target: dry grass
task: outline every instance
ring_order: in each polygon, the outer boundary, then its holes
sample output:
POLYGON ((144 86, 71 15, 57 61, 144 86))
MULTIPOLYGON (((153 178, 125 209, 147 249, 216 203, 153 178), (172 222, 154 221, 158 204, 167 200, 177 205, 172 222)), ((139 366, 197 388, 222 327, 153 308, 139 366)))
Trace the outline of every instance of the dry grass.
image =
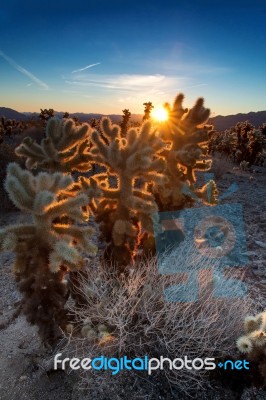
MULTIPOLYGON (((131 268, 128 276, 123 275, 118 278, 115 270, 112 266, 105 264, 91 264, 88 269, 88 277, 81 276, 81 285, 80 289, 86 305, 72 308, 73 319, 75 326, 74 333, 67 338, 68 343, 65 349, 67 356, 86 357, 92 358, 101 355, 108 357, 121 357, 126 355, 130 358, 147 356, 156 357, 164 356, 172 359, 187 356, 191 359, 201 357, 233 356, 236 352, 235 341, 241 333, 244 317, 248 314, 255 314, 259 308, 259 300, 255 305, 249 295, 242 298, 213 298, 211 273, 217 266, 217 260, 212 260, 208 266, 208 270, 202 271, 201 266, 202 259, 194 248, 192 270, 198 274, 200 290, 198 302, 169 302, 165 301, 163 294, 167 287, 183 279, 185 272, 168 276, 159 276, 156 258, 140 261, 136 268, 131 268), (89 320, 96 333, 98 324, 103 324, 107 326, 111 336, 105 340, 82 338, 79 332, 89 320)), ((183 370, 172 371, 167 368, 159 372, 168 383, 183 393, 189 394, 193 390, 207 387, 208 383, 206 371, 183 370)), ((95 385, 100 384, 102 389, 109 387, 117 382, 118 376, 112 377, 109 371, 94 372, 88 371, 83 373, 83 382, 95 385)), ((169 253, 165 259, 166 263, 171 260, 177 270, 186 263, 184 251, 178 251, 173 259, 169 258, 169 253)), ((125 379, 134 372, 127 371, 118 373, 125 379)), ((222 280, 219 284, 224 285, 227 290, 226 281, 222 280)), ((195 290, 192 285, 186 290, 195 290)))

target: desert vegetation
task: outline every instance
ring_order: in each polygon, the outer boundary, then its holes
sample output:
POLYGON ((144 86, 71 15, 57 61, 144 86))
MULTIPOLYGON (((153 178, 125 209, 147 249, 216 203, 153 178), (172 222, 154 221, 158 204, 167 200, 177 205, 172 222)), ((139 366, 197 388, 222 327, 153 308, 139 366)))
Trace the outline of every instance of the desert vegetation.
MULTIPOLYGON (((25 315, 29 323, 37 326, 43 343, 54 346, 60 337, 67 338, 69 355, 76 348, 75 354, 104 354, 118 357, 139 355, 164 356, 215 357, 218 361, 226 357, 238 358, 240 352, 248 354, 250 361, 258 368, 261 386, 266 384, 265 361, 266 325, 261 292, 254 286, 244 300, 236 296, 215 300, 212 289, 212 279, 208 273, 199 273, 201 258, 196 249, 192 248, 194 272, 199 274, 200 294, 197 302, 165 301, 164 292, 176 282, 176 275, 161 276, 158 270, 154 228, 159 222, 159 212, 178 211, 195 206, 213 207, 219 203, 217 182, 211 177, 203 183, 200 175, 212 169, 212 159, 215 154, 222 154, 243 171, 250 170, 251 165, 265 166, 266 152, 265 124, 256 129, 246 121, 224 132, 216 132, 208 122, 210 110, 204 107, 204 98, 199 98, 191 109, 184 108, 184 94, 178 94, 171 107, 167 102, 164 107, 168 115, 167 121, 155 122, 151 116, 153 104, 146 101, 142 125, 132 125, 130 109, 124 109, 121 124, 114 124, 109 117, 82 123, 65 113, 61 119, 55 117, 54 109, 42 109, 37 127, 33 124, 21 124, 2 118, 0 127, 1 177, 4 182, 1 192, 4 207, 8 210, 11 204, 29 216, 29 223, 5 225, 0 229, 0 252, 12 252, 15 258, 13 272, 22 298, 17 311, 25 315), (10 141, 13 135, 20 138, 19 143, 10 141), (244 321, 245 336, 241 336, 244 321), (256 313, 257 317, 246 317, 256 313)), ((160 371, 168 382, 183 394, 210 385, 210 374, 184 371, 160 371)), ((186 261, 181 242, 176 244, 175 269, 186 261)), ((214 272, 217 264, 214 258, 205 269, 214 272)), ((108 376, 104 374, 100 379, 109 384, 108 376)), ((170 255, 165 252, 164 259, 168 262, 170 255)), ((228 285, 223 279, 218 285, 228 285)), ((213 279, 220 280, 221 276, 216 275, 213 279)))
POLYGON ((230 129, 223 132, 211 131, 209 137, 209 151, 211 155, 217 152, 224 154, 228 158, 229 158, 234 162, 240 164, 241 168, 245 169, 254 164, 257 165, 266 165, 266 143, 265 124, 263 124, 257 129, 247 121, 243 123, 238 123, 230 129))

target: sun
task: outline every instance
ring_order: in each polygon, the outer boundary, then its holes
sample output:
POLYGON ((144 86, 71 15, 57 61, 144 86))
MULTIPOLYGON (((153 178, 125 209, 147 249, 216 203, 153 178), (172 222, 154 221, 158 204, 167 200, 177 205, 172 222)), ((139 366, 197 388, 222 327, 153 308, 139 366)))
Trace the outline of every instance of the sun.
POLYGON ((166 121, 168 118, 168 113, 166 109, 162 107, 157 107, 159 108, 155 108, 151 113, 152 118, 157 121, 162 122, 166 121))

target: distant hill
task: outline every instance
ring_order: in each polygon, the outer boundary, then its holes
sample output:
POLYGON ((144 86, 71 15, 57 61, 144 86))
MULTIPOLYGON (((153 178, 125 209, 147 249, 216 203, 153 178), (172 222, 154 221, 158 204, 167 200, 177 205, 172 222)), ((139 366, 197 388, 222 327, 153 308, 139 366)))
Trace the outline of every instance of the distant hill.
POLYGON ((0 107, 0 117, 4 117, 8 119, 14 119, 18 121, 19 120, 26 120, 27 118, 28 117, 24 115, 24 113, 17 112, 17 111, 10 108, 2 107, 0 107))
MULTIPOLYGON (((213 124, 216 130, 222 131, 230 128, 231 127, 235 126, 237 122, 243 122, 247 120, 257 128, 263 123, 266 122, 266 111, 258 111, 260 112, 239 113, 239 114, 223 116, 219 115, 215 117, 209 119, 208 123, 213 124)), ((98 119, 107 114, 85 113, 80 113, 70 113, 70 117, 76 116, 82 122, 89 122, 93 118, 98 119)), ((131 114, 131 122, 142 122, 143 114, 131 114)), ((114 123, 118 123, 122 121, 122 115, 112 114, 108 115, 114 123)), ((61 117, 63 116, 64 112, 56 112, 56 116, 61 117)), ((37 113, 33 113, 37 116, 36 117, 40 114, 37 113)))
POLYGON ((257 128, 261 125, 266 122, 266 111, 261 111, 257 112, 250 112, 245 114, 241 113, 233 115, 222 116, 220 115, 209 119, 208 123, 213 124, 216 130, 221 131, 228 129, 231 127, 235 126, 237 122, 241 122, 248 121, 257 128))
MULTIPOLYGON (((209 119, 208 123, 213 124, 216 130, 222 131, 231 127, 235 126, 237 122, 243 122, 247 120, 257 128, 263 123, 266 122, 266 111, 257 111, 259 112, 239 113, 239 114, 223 116, 219 115, 209 119)), ((22 120, 33 119, 38 119, 39 113, 35 112, 34 113, 28 112, 21 113, 9 108, 0 107, 0 117, 3 116, 10 119, 22 120)), ((81 113, 77 112, 75 113, 70 113, 70 117, 76 116, 81 122, 89 122, 93 118, 98 119, 107 114, 91 113, 81 113)), ((118 123, 122 121, 122 115, 116 114, 108 115, 114 123, 118 123)), ((132 122, 142 122, 143 114, 132 114, 131 119, 132 122)), ((60 118, 63 116, 64 112, 56 112, 55 115, 60 118)))
MULTIPOLYGON (((103 116, 105 116, 108 114, 90 113, 81 113, 77 112, 75 113, 70 113, 70 117, 74 117, 74 116, 78 118, 80 122, 89 122, 92 118, 99 119, 103 116)), ((118 123, 122 121, 122 115, 116 114, 112 114, 108 115, 112 120, 114 123, 118 123)), ((34 119, 38 119, 39 113, 33 112, 34 113, 29 112, 25 112, 22 114, 28 118, 34 119)), ((143 115, 141 114, 132 114, 131 117, 131 121, 134 122, 141 122, 142 120, 143 115)), ((64 112, 60 112, 56 111, 55 116, 59 118, 63 118, 64 112)))
MULTIPOLYGON (((89 122, 92 118, 99 119, 103 116, 107 116, 107 114, 85 113, 81 113, 78 112, 74 113, 70 113, 70 117, 74 116, 78 118, 80 122, 89 122)), ((110 114, 108 115, 114 123, 118 123, 122 121, 122 115, 116 114, 110 114)), ((140 114, 132 114, 131 117, 131 121, 134 122, 141 122, 144 115, 140 114)), ((62 117, 64 113, 62 112, 56 112, 56 116, 60 118, 62 117)))

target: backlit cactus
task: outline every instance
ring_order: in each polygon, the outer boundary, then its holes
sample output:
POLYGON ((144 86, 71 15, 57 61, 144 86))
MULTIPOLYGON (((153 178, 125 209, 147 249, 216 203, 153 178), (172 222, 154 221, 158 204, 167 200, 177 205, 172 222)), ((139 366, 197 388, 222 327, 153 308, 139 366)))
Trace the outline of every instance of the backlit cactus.
POLYGON ((37 167, 54 172, 66 172, 77 171, 82 172, 90 170, 90 162, 91 158, 88 150, 89 146, 90 131, 91 129, 87 123, 77 127, 72 119, 62 120, 53 118, 48 121, 46 128, 46 137, 42 140, 40 145, 29 137, 24 139, 22 143, 17 148, 15 153, 19 156, 26 157, 26 168, 31 169, 37 167))
POLYGON ((101 127, 103 138, 98 131, 92 132, 92 144, 91 152, 93 159, 96 163, 105 167, 107 171, 93 176, 102 192, 102 196, 95 211, 96 221, 100 223, 101 232, 109 245, 106 251, 106 255, 122 265, 127 265, 134 257, 142 232, 153 233, 152 214, 158 210, 154 197, 148 190, 148 184, 152 182, 160 182, 164 180, 163 171, 165 167, 164 161, 160 155, 165 146, 164 142, 157 137, 149 122, 144 123, 140 129, 133 128, 128 131, 126 137, 122 139, 120 127, 112 124, 109 118, 103 118, 101 127), (110 183, 110 176, 117 180, 117 188, 112 187, 110 183), (137 188, 136 183, 138 178, 142 178, 142 185, 137 188))
MULTIPOLYGON (((176 99, 172 110, 166 103, 170 118, 168 122, 153 129, 148 121, 139 128, 135 128, 122 132, 120 127, 112 124, 110 118, 104 118, 101 122, 99 129, 93 129, 88 125, 76 126, 73 120, 69 119, 58 120, 53 118, 48 121, 46 129, 46 136, 39 145, 27 137, 16 150, 16 154, 26 157, 26 168, 40 167, 51 172, 57 171, 70 173, 76 171, 87 173, 91 168, 91 164, 105 167, 106 171, 92 177, 80 176, 67 194, 71 196, 84 192, 89 198, 87 209, 93 212, 108 246, 104 254, 122 265, 127 265, 133 260, 140 243, 146 248, 154 249, 153 234, 153 217, 158 210, 170 210, 190 206, 198 198, 209 204, 214 204, 216 200, 216 186, 212 180, 200 189, 194 187, 196 170, 209 170, 211 162, 206 156, 207 150, 208 128, 203 125, 209 117, 209 110, 203 107, 203 99, 199 99, 191 110, 184 109, 182 105, 184 96, 180 94, 176 99), (110 183, 116 181, 116 188, 110 183)), ((145 103, 146 108, 152 109, 152 103, 145 103)))
POLYGON ((93 229, 83 224, 89 218, 81 208, 87 204, 88 198, 84 193, 74 197, 67 197, 65 193, 73 184, 72 178, 59 173, 50 174, 46 173, 39 173, 36 177, 28 171, 23 171, 17 163, 10 163, 7 169, 7 177, 5 183, 5 187, 12 201, 21 211, 25 211, 31 215, 32 221, 27 224, 17 225, 12 225, 0 230, 0 251, 11 251, 15 253, 15 259, 14 270, 19 288, 23 295, 22 308, 29 322, 39 325, 40 334, 43 339, 53 341, 58 327, 64 328, 67 322, 64 307, 67 298, 68 290, 64 276, 68 271, 75 271, 83 267, 85 254, 95 255, 97 250, 90 240, 93 229), (60 223, 60 218, 68 216, 68 224, 60 223))
POLYGON ((160 135, 168 144, 168 148, 162 153, 166 161, 166 165, 165 175, 167 180, 162 183, 155 183, 153 190, 161 210, 169 210, 178 209, 193 203, 194 196, 198 197, 208 204, 215 204, 217 191, 214 181, 209 181, 205 186, 200 189, 196 189, 194 185, 196 181, 195 171, 206 171, 210 169, 211 165, 211 160, 207 158, 207 149, 208 132, 212 128, 204 125, 209 118, 210 110, 203 107, 203 99, 199 98, 193 108, 189 110, 183 108, 183 104, 184 94, 179 94, 175 100, 172 110, 168 104, 165 104, 169 114, 169 120, 158 127, 160 135))
MULTIPOLYGON (((39 325, 41 337, 51 340, 55 337, 57 328, 70 329, 64 307, 70 289, 74 300, 82 304, 82 299, 75 298, 74 287, 78 282, 78 270, 85 266, 86 256, 95 254, 96 248, 90 241, 92 229, 84 223, 92 211, 106 245, 104 252, 105 259, 118 267, 118 272, 124 272, 127 266, 135 260, 139 249, 147 254, 154 250, 153 226, 159 211, 178 209, 191 205, 198 198, 211 205, 216 202, 216 186, 212 180, 201 188, 195 187, 197 170, 207 171, 212 164, 207 155, 207 143, 209 127, 204 126, 211 112, 203 107, 203 99, 199 99, 191 110, 184 109, 182 105, 184 96, 179 94, 172 109, 166 104, 170 117, 167 123, 152 126, 150 121, 144 122, 141 127, 121 130, 120 126, 113 124, 109 118, 105 118, 93 129, 87 124, 77 125, 73 119, 64 118, 60 120, 52 118, 47 122, 45 138, 39 143, 27 137, 16 150, 16 154, 26 158, 26 168, 31 169, 36 168, 46 170, 35 176, 30 171, 24 171, 14 163, 9 164, 5 187, 13 203, 21 210, 31 214, 33 220, 30 224, 10 226, 0 231, 1 251, 10 250, 16 254, 15 271, 20 290, 23 294, 23 310, 30 322, 39 325), (91 165, 98 165, 104 170, 100 173, 92 174, 91 165), (64 284, 64 276, 69 272, 69 284, 64 284), (75 172, 75 181, 70 175, 75 172)), ((147 118, 153 103, 145 103, 147 118)))

